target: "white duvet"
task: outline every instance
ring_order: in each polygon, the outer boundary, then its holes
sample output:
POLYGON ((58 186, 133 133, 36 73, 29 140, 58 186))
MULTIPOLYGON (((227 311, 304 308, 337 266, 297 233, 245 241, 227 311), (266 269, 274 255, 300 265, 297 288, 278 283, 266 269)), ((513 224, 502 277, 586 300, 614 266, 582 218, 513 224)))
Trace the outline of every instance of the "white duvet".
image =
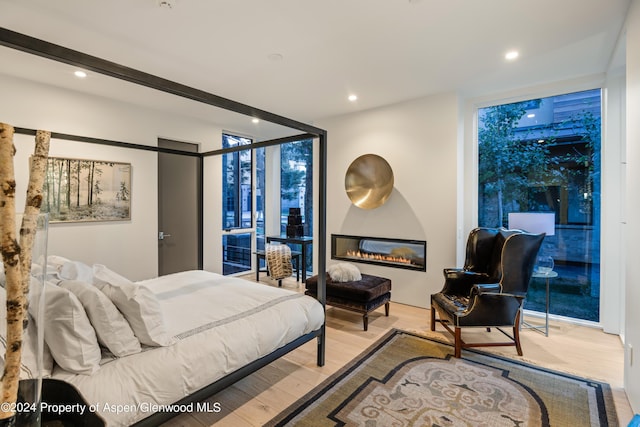
POLYGON ((324 313, 321 305, 314 299, 299 293, 203 271, 188 271, 139 282, 152 290, 159 300, 167 329, 176 339, 176 343, 167 347, 147 347, 140 353, 117 359, 104 358, 100 370, 91 376, 73 374, 58 368, 54 369, 53 377, 69 382, 79 390, 91 407, 86 409, 96 410, 106 421, 108 426, 128 426, 175 402, 251 362, 266 355, 305 334, 320 328, 324 320, 324 313))

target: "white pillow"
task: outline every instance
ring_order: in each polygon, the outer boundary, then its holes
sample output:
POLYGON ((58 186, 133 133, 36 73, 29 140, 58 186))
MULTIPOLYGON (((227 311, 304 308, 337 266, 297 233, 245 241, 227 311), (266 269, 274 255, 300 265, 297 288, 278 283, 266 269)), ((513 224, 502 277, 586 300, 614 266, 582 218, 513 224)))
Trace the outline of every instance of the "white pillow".
POLYGON ((359 270, 355 265, 348 263, 336 263, 338 264, 333 264, 328 267, 327 271, 329 275, 334 282, 344 282, 357 281, 363 279, 359 270))
POLYGON ((59 272, 64 264, 71 261, 68 259, 60 256, 54 255, 49 255, 47 258, 47 265, 56 271, 59 272))
MULTIPOLYGON (((44 339, 50 349, 54 359, 61 368, 73 373, 90 375, 98 371, 101 358, 101 353, 95 332, 78 298, 69 291, 49 282, 45 282, 44 339)), ((38 304, 32 301, 29 310, 37 310, 38 304)))
POLYGON ((138 285, 110 270, 104 265, 97 264, 93 266, 94 283, 101 291, 106 294, 122 313, 130 325, 141 344, 152 346, 167 346, 172 344, 176 341, 167 334, 160 305, 155 295, 144 285, 138 285))
POLYGON ((64 264, 65 264, 71 261, 66 258, 60 256, 54 255, 49 255, 47 258, 47 274, 46 279, 53 283, 57 283, 60 278, 59 274, 64 264))
MULTIPOLYGON (((37 328, 33 318, 30 315, 27 329, 23 334, 23 342, 21 360, 20 379, 30 379, 37 375, 38 366, 37 363, 37 356, 38 352, 37 345, 37 328)), ((4 359, 6 351, 6 308, 6 293, 4 288, 0 288, 0 304, 3 308, 0 308, 0 371, 4 371, 4 359)), ((53 367, 53 358, 47 345, 43 341, 43 354, 42 377, 50 377, 53 367)))
POLYGON ((80 281, 61 281, 59 286, 68 290, 76 296, 84 308, 91 323, 96 332, 98 343, 109 349, 114 356, 121 357, 140 352, 141 348, 140 343, 134 334, 130 326, 111 300, 103 293, 99 289, 88 283, 80 281))
POLYGON ((77 261, 70 261, 65 263, 64 263, 59 271, 59 275, 60 279, 67 280, 75 280, 88 283, 93 283, 93 271, 91 267, 81 262, 77 261))

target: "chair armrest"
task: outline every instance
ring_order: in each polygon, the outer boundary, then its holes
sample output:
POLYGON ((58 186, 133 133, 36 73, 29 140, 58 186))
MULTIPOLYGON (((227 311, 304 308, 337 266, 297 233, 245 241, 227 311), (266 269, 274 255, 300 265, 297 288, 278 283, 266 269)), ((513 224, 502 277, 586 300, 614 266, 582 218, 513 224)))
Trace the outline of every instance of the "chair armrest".
POLYGON ((488 275, 484 273, 480 273, 462 269, 460 268, 444 268, 443 272, 445 279, 460 279, 464 278, 473 277, 480 279, 484 278, 488 278, 488 275))
POLYGON ((502 289, 500 283, 493 283, 489 284, 474 284, 471 291, 472 296, 475 294, 480 295, 486 293, 501 293, 502 289))
POLYGON ((475 284, 482 283, 486 283, 489 279, 488 275, 460 269, 447 268, 443 270, 445 278, 445 283, 442 292, 446 294, 452 294, 462 296, 469 296, 472 288, 475 284))

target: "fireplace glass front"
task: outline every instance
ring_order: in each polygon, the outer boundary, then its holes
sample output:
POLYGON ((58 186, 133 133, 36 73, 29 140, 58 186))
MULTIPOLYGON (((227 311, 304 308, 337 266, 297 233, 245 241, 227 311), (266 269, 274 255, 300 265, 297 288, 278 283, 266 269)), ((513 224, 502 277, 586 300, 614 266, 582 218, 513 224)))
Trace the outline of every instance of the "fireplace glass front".
POLYGON ((391 267, 422 271, 426 271, 426 241, 372 237, 341 235, 331 234, 331 255, 332 259, 379 265, 391 267))

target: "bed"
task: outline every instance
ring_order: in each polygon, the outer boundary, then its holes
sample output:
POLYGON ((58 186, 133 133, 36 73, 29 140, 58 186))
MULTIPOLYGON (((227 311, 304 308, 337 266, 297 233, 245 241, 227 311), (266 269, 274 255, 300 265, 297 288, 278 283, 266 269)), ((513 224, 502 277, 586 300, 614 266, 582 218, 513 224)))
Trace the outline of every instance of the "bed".
MULTIPOLYGON (((154 425, 196 406, 186 404, 202 400, 301 345, 321 335, 324 330, 324 308, 316 299, 297 292, 199 270, 178 273, 133 283, 103 266, 93 265, 90 278, 78 271, 71 280, 65 279, 44 285, 47 298, 45 305, 45 340, 55 362, 45 376, 73 385, 109 427, 136 425, 154 425), (113 350, 123 356, 117 357, 108 349, 113 347, 99 327, 100 320, 94 320, 96 303, 91 303, 86 293, 97 296, 107 295, 123 316, 141 343, 137 348, 125 344, 124 333, 111 331, 118 347, 113 350), (147 316, 146 331, 138 332, 134 315, 118 298, 117 292, 136 292, 128 301, 137 300, 139 312, 147 316), (73 320, 73 331, 62 323, 61 318, 73 320), (100 343, 97 355, 93 344, 93 339, 100 343), (61 340, 59 334, 74 335, 61 340), (75 354, 61 355, 75 349, 75 354)), ((110 320, 102 325, 111 328, 116 321, 110 320)), ((225 408, 204 408, 223 412, 225 408)))
MULTIPOLYGON (((316 139, 318 144, 317 164, 313 167, 318 170, 317 188, 317 206, 314 199, 314 208, 317 212, 317 220, 313 218, 318 230, 314 234, 314 244, 317 248, 317 271, 326 271, 326 242, 327 154, 327 132, 317 127, 221 97, 211 93, 100 58, 5 29, 0 29, 0 44, 15 49, 67 64, 74 64, 101 74, 201 103, 263 120, 283 127, 284 135, 267 135, 258 143, 232 149, 241 150, 262 148, 305 139, 316 139)), ((323 365, 325 351, 324 320, 313 319, 303 328, 310 331, 257 359, 218 379, 207 379, 201 383, 211 383, 192 393, 198 386, 190 384, 182 390, 183 402, 205 398, 301 345, 317 337, 318 353, 318 365, 323 365)), ((140 144, 58 133, 54 133, 53 137, 59 139, 139 150, 152 150, 158 152, 168 152, 163 148, 140 144)), ((311 312, 324 316, 323 306, 326 299, 324 279, 321 275, 318 288, 319 303, 302 299, 298 301, 315 306, 311 312)), ((57 368, 52 374, 80 387, 90 388, 80 374, 70 374, 57 368)), ((170 416, 161 412, 145 418, 138 417, 137 425, 153 425, 170 416)), ((113 370, 106 365, 116 363, 122 364, 126 358, 137 359, 131 355, 115 360, 104 360, 100 355, 100 369, 95 372, 113 370)), ((229 153, 229 149, 222 149, 197 154, 200 159, 229 153)), ((199 239, 199 267, 203 266, 203 234, 199 239)), ((36 134, 34 129, 16 128, 17 133, 36 134)), ((190 341, 186 337, 173 344, 177 348, 183 345, 181 341, 190 341)), ((145 348, 144 352, 167 352, 162 348, 152 350, 145 348)), ((283 322, 289 316, 273 315, 283 322)), ((200 200, 204 197, 202 188, 200 188, 200 200)), ((294 298, 282 304, 293 304, 294 298)), ((274 326, 262 323, 261 327, 274 326)), ((280 332, 284 335, 295 335, 284 332, 280 332)), ((288 338, 282 338, 282 343, 286 342, 288 338)), ((84 395, 91 392, 83 390, 84 395)), ((165 302, 158 302, 162 307, 165 302)))

